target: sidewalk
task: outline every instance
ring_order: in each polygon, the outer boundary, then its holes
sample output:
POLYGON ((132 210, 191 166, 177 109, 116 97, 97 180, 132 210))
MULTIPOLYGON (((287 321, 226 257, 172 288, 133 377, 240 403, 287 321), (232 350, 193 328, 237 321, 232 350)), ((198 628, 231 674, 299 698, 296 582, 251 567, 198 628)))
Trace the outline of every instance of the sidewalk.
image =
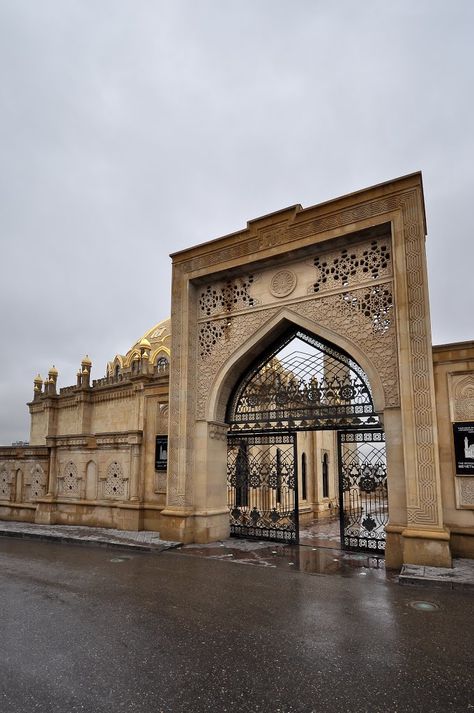
POLYGON ((303 544, 299 545, 231 539, 202 545, 184 545, 179 542, 161 540, 158 532, 146 531, 127 531, 115 529, 80 526, 52 525, 41 525, 10 521, 0 521, 0 537, 22 538, 115 548, 157 553, 177 548, 180 553, 211 559, 230 560, 238 564, 272 567, 292 567, 296 570, 310 574, 370 574, 378 578, 387 577, 404 585, 426 585, 452 589, 463 588, 474 588, 474 559, 453 559, 453 568, 426 567, 421 565, 404 564, 398 577, 396 572, 385 572, 383 557, 372 557, 368 554, 348 552, 329 547, 313 547, 303 544))
POLYGON ((150 531, 128 531, 115 529, 80 526, 52 525, 41 525, 10 521, 0 521, 0 536, 7 537, 46 540, 51 540, 63 543, 88 544, 114 548, 124 548, 147 552, 159 552, 179 546, 182 543, 162 540, 161 541, 159 533, 150 531))
POLYGON ((432 567, 410 564, 404 564, 399 576, 399 583, 403 585, 421 585, 440 586, 453 589, 462 588, 470 588, 474 589, 474 560, 470 559, 453 559, 453 568, 432 567))

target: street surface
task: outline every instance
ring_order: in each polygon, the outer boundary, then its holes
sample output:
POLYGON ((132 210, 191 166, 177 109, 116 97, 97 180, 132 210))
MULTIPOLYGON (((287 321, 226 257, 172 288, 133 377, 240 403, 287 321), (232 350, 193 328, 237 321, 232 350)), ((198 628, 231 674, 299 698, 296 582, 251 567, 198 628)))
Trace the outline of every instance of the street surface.
POLYGON ((244 711, 248 713, 406 713, 442 713, 474 710, 473 664, 474 638, 474 594, 470 591, 398 585, 392 578, 356 566, 347 574, 308 574, 291 567, 256 566, 172 550, 159 554, 0 538, 0 624, 2 655, 0 661, 0 713, 109 713, 118 711, 152 713, 185 713, 244 711), (417 610, 411 605, 418 600, 435 605, 434 611, 417 610))

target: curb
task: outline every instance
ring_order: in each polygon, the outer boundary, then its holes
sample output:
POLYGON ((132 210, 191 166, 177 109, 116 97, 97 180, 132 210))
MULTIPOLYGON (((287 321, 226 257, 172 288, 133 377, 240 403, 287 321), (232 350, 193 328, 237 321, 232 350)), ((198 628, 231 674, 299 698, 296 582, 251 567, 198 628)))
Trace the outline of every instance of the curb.
POLYGON ((63 535, 42 533, 26 532, 0 529, 0 537, 54 542, 62 544, 70 544, 82 546, 95 546, 104 548, 117 549, 134 550, 140 552, 154 552, 159 553, 170 549, 174 549, 181 546, 182 542, 172 542, 160 545, 134 543, 132 542, 117 542, 98 539, 84 539, 63 535))
POLYGON ((409 565, 403 565, 399 577, 399 585, 410 585, 427 586, 440 588, 455 589, 474 589, 474 565, 467 570, 463 567, 444 568, 426 567, 408 564, 409 565))

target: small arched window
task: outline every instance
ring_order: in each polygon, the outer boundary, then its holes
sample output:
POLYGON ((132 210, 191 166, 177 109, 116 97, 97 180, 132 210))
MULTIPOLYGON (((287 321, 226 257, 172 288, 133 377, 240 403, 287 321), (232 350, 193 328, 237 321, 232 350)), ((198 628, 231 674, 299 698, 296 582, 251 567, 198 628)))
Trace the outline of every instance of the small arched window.
POLYGON ((323 457, 322 466, 322 480, 323 494, 323 498, 329 498, 329 470, 328 465, 329 463, 328 454, 324 453, 323 457))
POLYGON ((301 474, 302 492, 301 496, 303 500, 307 500, 307 465, 306 454, 303 452, 301 462, 301 474))
POLYGON ((169 360, 165 357, 161 357, 157 360, 156 365, 156 370, 159 372, 163 372, 167 370, 169 365, 169 360))
POLYGON ((114 372, 114 377, 117 378, 118 378, 120 371, 120 365, 118 363, 115 365, 114 372))

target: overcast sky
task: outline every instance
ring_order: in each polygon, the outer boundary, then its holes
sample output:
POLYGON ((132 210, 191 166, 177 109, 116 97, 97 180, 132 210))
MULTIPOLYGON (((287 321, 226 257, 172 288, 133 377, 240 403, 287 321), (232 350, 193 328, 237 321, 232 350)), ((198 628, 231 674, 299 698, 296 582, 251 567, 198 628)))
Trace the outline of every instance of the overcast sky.
POLYGON ((138 337, 170 312, 170 253, 242 228, 248 219, 300 202, 304 207, 420 169, 423 173, 428 226, 427 245, 434 344, 473 339, 474 252, 471 208, 474 200, 474 2, 470 0, 133 0, 0 0, 0 215, 1 257, 0 444, 29 437, 29 417, 25 402, 31 399, 35 373, 45 375, 53 362, 59 369, 59 386, 71 385, 83 354, 93 359, 93 378, 104 376, 106 361, 127 350, 138 337))

